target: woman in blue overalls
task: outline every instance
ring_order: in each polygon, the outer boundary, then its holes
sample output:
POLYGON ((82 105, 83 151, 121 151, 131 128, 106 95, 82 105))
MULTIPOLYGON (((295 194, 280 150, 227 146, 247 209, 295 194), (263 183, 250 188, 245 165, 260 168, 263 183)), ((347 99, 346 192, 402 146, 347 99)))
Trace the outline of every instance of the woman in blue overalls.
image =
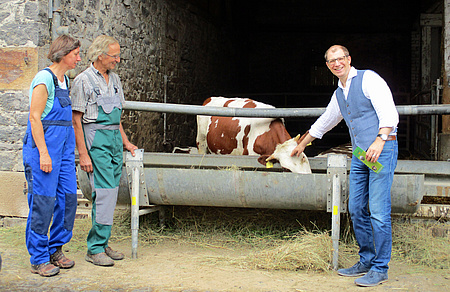
POLYGON ((75 161, 75 141, 72 123, 72 112, 68 86, 68 79, 65 75, 66 71, 75 68, 77 63, 81 60, 79 53, 80 41, 66 35, 61 35, 50 46, 48 58, 54 63, 36 74, 30 87, 30 113, 23 148, 23 160, 26 178, 28 185, 28 196, 29 212, 26 229, 26 245, 31 258, 31 272, 44 276, 52 276, 58 274, 60 268, 70 268, 74 265, 74 261, 67 259, 62 252, 62 246, 70 241, 77 207, 75 161), (53 216, 53 222, 50 229, 50 238, 47 234, 53 216))

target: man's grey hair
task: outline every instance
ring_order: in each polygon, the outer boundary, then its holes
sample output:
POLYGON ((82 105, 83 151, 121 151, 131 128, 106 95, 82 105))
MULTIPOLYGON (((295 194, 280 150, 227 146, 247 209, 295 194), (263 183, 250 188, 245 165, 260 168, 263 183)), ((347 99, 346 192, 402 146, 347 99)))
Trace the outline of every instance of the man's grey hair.
POLYGON ((93 42, 89 48, 87 54, 88 59, 92 62, 95 62, 101 54, 103 54, 108 53, 109 49, 109 45, 114 44, 119 42, 114 38, 110 36, 104 35, 99 35, 93 42))

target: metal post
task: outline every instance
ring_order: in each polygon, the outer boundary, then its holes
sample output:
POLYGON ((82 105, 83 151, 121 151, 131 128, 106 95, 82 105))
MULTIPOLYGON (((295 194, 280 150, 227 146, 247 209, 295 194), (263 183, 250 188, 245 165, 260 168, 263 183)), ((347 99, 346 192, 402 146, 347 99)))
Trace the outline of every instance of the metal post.
POLYGON ((337 270, 338 266, 339 243, 340 231, 340 212, 346 212, 347 188, 347 159, 346 155, 332 154, 327 155, 327 166, 328 188, 328 194, 327 211, 332 213, 332 232, 331 236, 332 240, 332 261, 333 269, 337 270))
POLYGON ((341 193, 341 189, 340 180, 338 174, 333 175, 332 208, 332 235, 333 259, 333 269, 337 271, 338 265, 339 242, 340 228, 340 215, 341 193))
POLYGON ((139 218, 140 214, 139 210, 140 204, 140 193, 145 191, 144 184, 145 184, 143 176, 143 149, 135 150, 135 156, 132 156, 130 152, 127 152, 126 159, 126 168, 127 172, 131 203, 131 220, 132 242, 132 259, 136 259, 137 257, 138 240, 139 226, 139 218))
POLYGON ((131 203, 131 220, 132 242, 132 259, 136 259, 137 257, 138 240, 139 226, 139 171, 138 167, 134 166, 132 170, 132 182, 131 203))

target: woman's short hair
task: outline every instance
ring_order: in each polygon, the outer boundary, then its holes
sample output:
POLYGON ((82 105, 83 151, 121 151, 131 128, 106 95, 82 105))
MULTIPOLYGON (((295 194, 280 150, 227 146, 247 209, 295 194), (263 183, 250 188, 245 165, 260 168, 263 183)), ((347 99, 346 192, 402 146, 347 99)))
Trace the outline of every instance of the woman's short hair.
POLYGON ((50 46, 49 51, 47 58, 51 60, 51 61, 55 63, 59 63, 62 59, 63 57, 67 55, 72 51, 80 47, 80 41, 68 35, 63 34, 54 40, 50 46))
POLYGON ((91 62, 95 62, 100 55, 106 53, 108 53, 109 49, 109 45, 117 43, 119 42, 114 38, 110 36, 104 35, 99 35, 93 42, 89 48, 87 54, 88 58, 91 62))

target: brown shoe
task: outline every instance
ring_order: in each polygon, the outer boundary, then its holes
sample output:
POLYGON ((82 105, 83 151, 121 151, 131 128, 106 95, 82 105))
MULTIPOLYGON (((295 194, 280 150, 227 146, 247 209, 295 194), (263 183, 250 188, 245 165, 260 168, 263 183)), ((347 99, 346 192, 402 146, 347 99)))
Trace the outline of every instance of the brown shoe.
POLYGON ((87 253, 85 257, 85 260, 94 264, 94 265, 105 266, 112 266, 114 265, 114 261, 108 256, 103 252, 104 253, 92 254, 87 253))
POLYGON ((51 255, 50 256, 50 262, 54 265, 64 269, 72 268, 75 264, 75 262, 74 261, 67 258, 62 251, 62 247, 60 246, 59 248, 58 246, 56 252, 51 255))
POLYGON ((120 252, 116 251, 109 247, 106 247, 105 250, 106 255, 110 257, 111 259, 116 260, 122 260, 124 258, 124 254, 120 252))
POLYGON ((53 276, 59 273, 60 272, 60 268, 56 266, 55 266, 49 262, 48 262, 36 265, 31 264, 31 272, 35 274, 39 274, 41 276, 48 277, 53 276))

